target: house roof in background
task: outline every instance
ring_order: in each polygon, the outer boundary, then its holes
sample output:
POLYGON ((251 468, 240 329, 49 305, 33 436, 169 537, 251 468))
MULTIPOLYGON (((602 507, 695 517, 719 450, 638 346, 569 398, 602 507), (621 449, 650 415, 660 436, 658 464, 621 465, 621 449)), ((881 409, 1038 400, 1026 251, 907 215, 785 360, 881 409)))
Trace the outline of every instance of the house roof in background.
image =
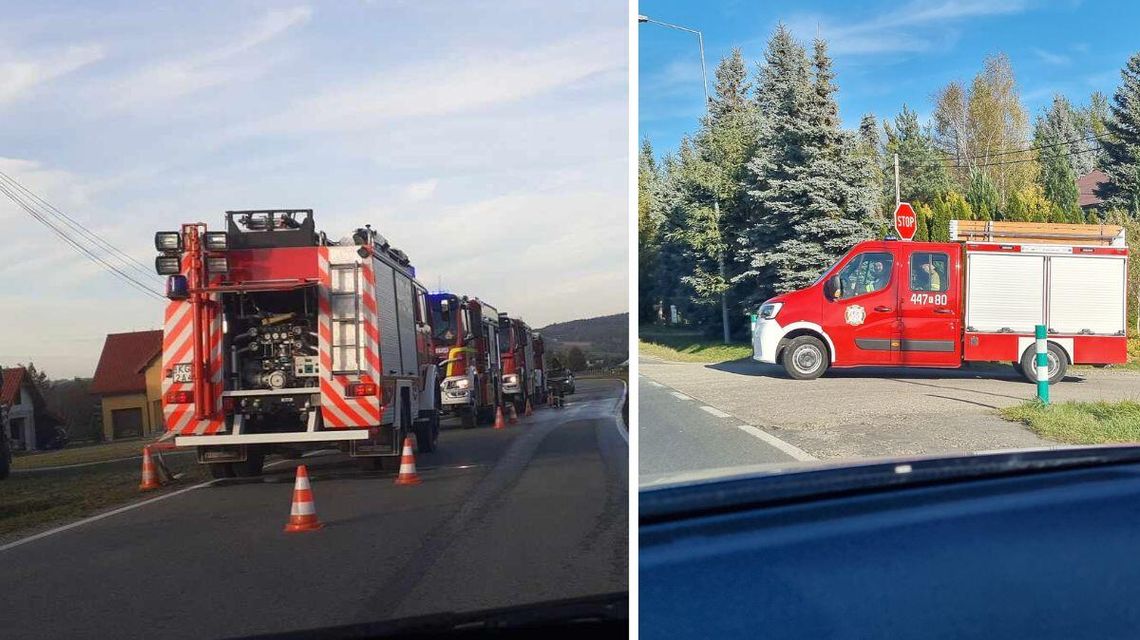
POLYGON ((1077 182, 1079 193, 1079 206, 1082 208, 1093 206, 1098 206, 1103 202, 1096 194, 1097 187, 1101 184, 1108 181, 1108 176, 1102 171, 1097 169, 1079 178, 1077 182))
POLYGON ((159 330, 108 334, 105 342, 90 390, 95 394, 141 393, 146 391, 145 371, 148 364, 161 353, 163 332, 159 330))
POLYGON ((26 369, 22 367, 15 368, 6 368, 2 370, 3 385, 0 388, 0 404, 5 404, 9 405, 13 403, 26 377, 26 369))

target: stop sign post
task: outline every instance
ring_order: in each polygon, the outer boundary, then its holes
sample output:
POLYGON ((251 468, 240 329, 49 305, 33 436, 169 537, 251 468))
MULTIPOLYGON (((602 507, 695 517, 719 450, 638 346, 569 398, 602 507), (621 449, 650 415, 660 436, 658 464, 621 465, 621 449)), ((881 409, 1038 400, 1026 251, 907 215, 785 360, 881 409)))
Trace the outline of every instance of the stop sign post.
POLYGON ((894 218, 894 228, 902 240, 909 241, 913 239, 917 229, 917 220, 915 212, 909 203, 902 202, 898 205, 895 211, 894 218))

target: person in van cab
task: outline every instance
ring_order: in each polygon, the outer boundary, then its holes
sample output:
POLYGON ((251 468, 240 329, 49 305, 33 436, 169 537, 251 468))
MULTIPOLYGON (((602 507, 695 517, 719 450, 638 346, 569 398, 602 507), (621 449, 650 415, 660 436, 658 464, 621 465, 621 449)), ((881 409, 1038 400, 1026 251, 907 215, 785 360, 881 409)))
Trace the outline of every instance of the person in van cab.
POLYGON ((921 270, 927 275, 928 285, 927 291, 937 292, 942 291, 941 277, 935 266, 931 262, 922 263, 921 270))

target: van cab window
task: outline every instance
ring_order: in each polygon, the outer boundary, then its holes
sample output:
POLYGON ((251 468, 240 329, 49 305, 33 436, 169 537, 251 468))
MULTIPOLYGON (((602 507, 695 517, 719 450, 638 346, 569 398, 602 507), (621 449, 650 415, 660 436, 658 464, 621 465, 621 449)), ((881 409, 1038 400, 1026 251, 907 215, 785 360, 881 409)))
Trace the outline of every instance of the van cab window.
POLYGON ((942 292, 948 290, 949 286, 948 273, 948 267, 949 259, 947 253, 935 252, 916 252, 911 255, 910 262, 910 291, 942 292))
POLYGON ((887 252, 866 252, 858 255, 843 268, 838 275, 840 282, 840 291, 838 299, 845 299, 864 294, 880 291, 886 288, 890 281, 893 259, 892 254, 887 252))

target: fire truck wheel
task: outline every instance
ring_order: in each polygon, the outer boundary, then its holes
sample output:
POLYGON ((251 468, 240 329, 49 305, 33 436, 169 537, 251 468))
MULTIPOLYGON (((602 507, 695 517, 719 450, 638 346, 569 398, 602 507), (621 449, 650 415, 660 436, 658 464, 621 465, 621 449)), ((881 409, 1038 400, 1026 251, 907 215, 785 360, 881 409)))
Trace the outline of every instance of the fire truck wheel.
POLYGON ((211 478, 216 479, 224 479, 234 477, 234 471, 232 463, 212 463, 207 465, 211 478))
POLYGON ((413 423, 413 430, 416 437, 416 441, 419 452, 424 453, 429 453, 435 450, 436 444, 431 423, 429 420, 420 420, 413 423))
POLYGON ((462 428, 469 429, 476 427, 477 423, 477 417, 474 408, 466 408, 460 412, 460 420, 462 428))
POLYGON ((826 371, 828 364, 827 351, 822 342, 811 336, 800 336, 791 340, 783 351, 782 358, 783 364, 788 375, 794 379, 801 380, 808 380, 820 377, 826 371))
MULTIPOLYGON (((1050 341, 1047 345, 1047 353, 1049 380, 1050 385, 1060 381, 1064 378, 1067 368, 1067 357, 1061 348, 1050 341)), ((1036 383, 1036 350, 1031 346, 1025 351, 1020 362, 1022 375, 1030 382, 1036 383)))
POLYGON ((232 463, 233 471, 234 475, 238 477, 256 477, 262 474, 264 463, 265 451, 260 449, 255 449, 251 447, 247 452, 247 457, 245 461, 232 463))

